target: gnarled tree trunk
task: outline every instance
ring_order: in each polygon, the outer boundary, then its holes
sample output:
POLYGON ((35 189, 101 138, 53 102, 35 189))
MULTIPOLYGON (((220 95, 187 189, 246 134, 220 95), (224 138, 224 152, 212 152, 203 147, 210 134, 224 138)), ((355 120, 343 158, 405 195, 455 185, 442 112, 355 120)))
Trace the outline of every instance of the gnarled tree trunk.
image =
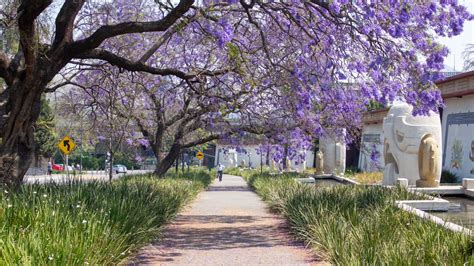
MULTIPOLYGON (((160 177, 164 177, 167 171, 171 168, 173 164, 179 156, 180 154, 180 149, 181 151, 180 145, 175 143, 176 144, 173 144, 169 152, 162 160, 158 161, 154 174, 160 177)), ((159 155, 155 153, 155 157, 157 157, 157 161, 159 156, 159 155)))
POLYGON ((0 134, 1 138, 0 151, 0 182, 11 187, 17 187, 22 183, 24 176, 33 160, 35 147, 33 134, 34 132, 34 125, 39 115, 41 102, 42 84, 34 84, 34 82, 26 82, 19 81, 8 87, 2 94, 2 99, 9 99, 0 107, 1 123, 0 134))

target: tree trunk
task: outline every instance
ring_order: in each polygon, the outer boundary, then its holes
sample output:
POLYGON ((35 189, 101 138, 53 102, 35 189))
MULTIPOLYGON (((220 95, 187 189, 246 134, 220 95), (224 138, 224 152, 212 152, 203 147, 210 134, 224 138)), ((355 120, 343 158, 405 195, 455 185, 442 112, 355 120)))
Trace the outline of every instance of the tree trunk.
POLYGON ((0 123, 1 127, 0 132, 1 137, 0 146, 0 184, 4 184, 10 187, 17 187, 21 184, 26 173, 34 158, 35 149, 33 131, 34 133, 34 125, 39 115, 41 100, 40 101, 43 86, 41 83, 36 85, 19 82, 9 87, 1 93, 0 98, 4 103, 0 105, 0 123))
POLYGON ((114 159, 114 155, 115 154, 111 153, 110 157, 109 174, 109 182, 111 182, 113 178, 113 167, 114 159))
POLYGON ((288 156, 288 146, 289 145, 285 144, 284 149, 283 160, 282 165, 283 163, 283 168, 284 170, 288 170, 287 160, 288 156))
POLYGON ((175 172, 178 173, 179 167, 179 154, 178 156, 175 160, 175 172))
MULTIPOLYGON (((172 166, 175 160, 179 157, 180 151, 180 146, 177 144, 173 144, 168 154, 158 163, 154 172, 154 174, 160 177, 164 177, 166 173, 172 166)), ((159 156, 157 155, 155 154, 155 156, 159 156)))

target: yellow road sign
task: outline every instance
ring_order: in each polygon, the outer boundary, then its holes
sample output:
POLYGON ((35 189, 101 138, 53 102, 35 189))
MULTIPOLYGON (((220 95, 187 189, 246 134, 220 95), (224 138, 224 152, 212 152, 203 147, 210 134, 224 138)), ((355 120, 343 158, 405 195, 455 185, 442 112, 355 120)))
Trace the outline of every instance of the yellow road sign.
POLYGON ((196 157, 200 160, 202 160, 204 157, 204 153, 200 151, 196 154, 196 157))
POLYGON ((67 136, 63 138, 58 144, 59 149, 65 154, 67 155, 73 151, 76 145, 75 144, 73 140, 67 136))

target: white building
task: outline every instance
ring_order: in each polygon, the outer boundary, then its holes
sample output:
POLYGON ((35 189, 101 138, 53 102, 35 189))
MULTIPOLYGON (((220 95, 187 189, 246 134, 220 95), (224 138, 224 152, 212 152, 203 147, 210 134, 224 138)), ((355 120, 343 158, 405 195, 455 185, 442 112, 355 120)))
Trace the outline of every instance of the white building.
POLYGON ((474 71, 471 71, 453 76, 437 83, 438 88, 440 89, 445 103, 445 108, 441 111, 442 123, 443 168, 456 174, 461 178, 474 178, 474 71))
POLYGON ((384 135, 383 134, 383 118, 388 114, 388 109, 375 110, 377 111, 368 112, 364 114, 362 119, 363 123, 361 135, 360 155, 359 156, 358 168, 365 172, 380 171, 384 167, 383 148, 384 135), (375 161, 371 159, 371 155, 376 152, 376 159, 375 161))
MULTIPOLYGON (((227 168, 240 166, 254 168, 258 168, 262 165, 266 167, 267 159, 265 154, 259 154, 257 151, 259 144, 251 143, 240 145, 237 149, 235 146, 218 143, 216 149, 215 164, 221 163, 227 168)), ((300 171, 306 168, 312 168, 314 165, 314 151, 301 151, 301 154, 304 155, 305 160, 301 161, 297 159, 289 161, 290 169, 300 171)), ((276 167, 282 168, 282 162, 276 162, 276 167)), ((268 158, 269 165, 272 166, 272 158, 268 158)))

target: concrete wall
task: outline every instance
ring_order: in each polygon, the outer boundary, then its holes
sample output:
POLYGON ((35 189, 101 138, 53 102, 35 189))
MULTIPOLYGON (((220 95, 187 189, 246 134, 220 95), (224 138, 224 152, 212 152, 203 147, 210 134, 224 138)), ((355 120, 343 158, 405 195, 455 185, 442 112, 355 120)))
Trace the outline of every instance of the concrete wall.
MULTIPOLYGON (((260 167, 261 161, 265 167, 266 159, 266 155, 261 156, 257 152, 258 145, 247 145, 239 147, 242 150, 246 150, 248 153, 239 153, 235 148, 231 148, 227 146, 223 145, 217 145, 216 153, 216 157, 215 164, 217 165, 218 161, 226 167, 236 167, 241 165, 243 160, 245 167, 249 167, 256 168, 260 167)), ((311 151, 306 151, 306 158, 305 160, 307 168, 312 168, 314 160, 314 153, 311 151)), ((303 163, 298 163, 297 165, 297 160, 291 160, 291 169, 298 170, 303 170, 303 163)), ((270 166, 271 164, 271 157, 270 159, 270 166)))
POLYGON ((442 116, 442 125, 443 169, 445 169, 455 173, 461 178, 474 178, 474 95, 469 95, 458 98, 457 97, 445 99, 445 106, 442 116))
POLYGON ((375 124, 365 124, 362 129, 361 140, 361 146, 359 160, 358 168, 366 172, 380 171, 384 167, 383 148, 383 141, 384 137, 383 132, 382 123, 377 123, 375 124), (375 162, 372 161, 370 157, 374 144, 376 149, 379 154, 378 160, 375 162))

